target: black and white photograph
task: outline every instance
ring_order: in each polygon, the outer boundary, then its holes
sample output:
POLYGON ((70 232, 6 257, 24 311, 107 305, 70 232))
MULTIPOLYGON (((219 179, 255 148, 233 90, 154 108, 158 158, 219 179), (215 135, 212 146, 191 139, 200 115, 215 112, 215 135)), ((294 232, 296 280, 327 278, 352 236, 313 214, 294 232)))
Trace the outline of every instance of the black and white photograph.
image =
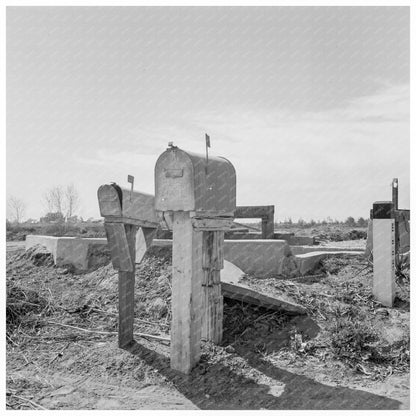
POLYGON ((9 3, 4 4, 4 127, 3 250, 4 410, 48 411, 127 410, 257 411, 398 410, 411 411, 410 354, 411 313, 410 309, 411 101, 411 17, 414 6, 409 3, 318 4, 197 2, 173 3, 9 3))

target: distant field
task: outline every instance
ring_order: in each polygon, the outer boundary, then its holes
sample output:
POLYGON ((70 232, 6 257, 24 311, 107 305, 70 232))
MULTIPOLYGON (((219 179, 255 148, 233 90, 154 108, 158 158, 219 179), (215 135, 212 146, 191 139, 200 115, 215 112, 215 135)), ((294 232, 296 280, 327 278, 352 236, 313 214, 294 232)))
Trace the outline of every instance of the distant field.
MULTIPOLYGON (((33 224, 7 225, 6 234, 6 241, 24 241, 26 236, 30 234, 58 236, 76 236, 88 238, 92 238, 105 237, 105 231, 102 223, 81 223, 79 224, 33 224)), ((367 238, 367 227, 353 227, 342 224, 338 224, 306 226, 300 227, 296 224, 290 225, 275 224, 275 233, 293 233, 297 236, 309 236, 314 237, 319 241, 339 241, 363 239, 367 238)), ((261 231, 261 223, 246 223, 242 226, 247 226, 251 232, 255 230, 261 231)))
POLYGON ((78 224, 32 224, 28 225, 24 224, 14 225, 7 225, 6 230, 6 241, 24 241, 27 235, 34 234, 39 235, 62 236, 75 236, 95 238, 100 237, 105 237, 105 232, 103 224, 97 223, 82 223, 78 224))

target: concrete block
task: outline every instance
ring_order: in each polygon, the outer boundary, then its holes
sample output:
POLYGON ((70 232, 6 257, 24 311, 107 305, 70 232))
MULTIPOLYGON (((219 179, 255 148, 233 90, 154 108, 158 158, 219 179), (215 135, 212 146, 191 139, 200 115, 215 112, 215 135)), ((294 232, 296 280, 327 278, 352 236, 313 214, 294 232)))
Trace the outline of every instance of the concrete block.
POLYGON ((54 262, 56 265, 56 261, 57 249, 58 239, 57 237, 37 235, 27 235, 25 241, 25 250, 27 250, 32 247, 36 245, 41 245, 45 247, 53 256, 54 262))
MULTIPOLYGON (((398 249, 399 254, 404 254, 410 250, 410 228, 409 221, 404 216, 399 219, 398 223, 399 231, 398 229, 399 239, 399 251, 398 249)), ((367 233, 367 239, 365 253, 365 257, 370 257, 373 250, 373 220, 370 220, 368 224, 367 233)))
POLYGON ((26 250, 31 247, 38 244, 43 246, 52 253, 55 265, 59 267, 67 266, 71 266, 80 271, 86 271, 90 267, 96 267, 105 262, 104 259, 108 251, 107 246, 107 239, 103 238, 89 238, 67 237, 60 237, 36 235, 27 235, 25 246, 26 250))
POLYGON ((373 295, 376 300, 385 306, 392 307, 395 297, 396 286, 395 279, 395 222, 394 218, 378 218, 374 217, 373 222, 373 295))

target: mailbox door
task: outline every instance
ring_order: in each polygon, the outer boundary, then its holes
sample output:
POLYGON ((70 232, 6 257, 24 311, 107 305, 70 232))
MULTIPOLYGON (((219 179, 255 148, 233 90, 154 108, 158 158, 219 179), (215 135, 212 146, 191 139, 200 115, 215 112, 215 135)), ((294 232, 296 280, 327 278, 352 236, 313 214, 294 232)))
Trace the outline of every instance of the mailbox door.
POLYGON ((121 204, 122 192, 121 188, 115 184, 107 184, 99 187, 97 194, 99 203, 100 213, 102 217, 109 216, 122 216, 122 208, 121 204))
POLYGON ((194 170, 191 161, 185 152, 179 149, 168 150, 163 153, 156 162, 155 171, 155 209, 159 211, 192 211, 195 209, 194 186, 193 175, 194 177, 194 170))

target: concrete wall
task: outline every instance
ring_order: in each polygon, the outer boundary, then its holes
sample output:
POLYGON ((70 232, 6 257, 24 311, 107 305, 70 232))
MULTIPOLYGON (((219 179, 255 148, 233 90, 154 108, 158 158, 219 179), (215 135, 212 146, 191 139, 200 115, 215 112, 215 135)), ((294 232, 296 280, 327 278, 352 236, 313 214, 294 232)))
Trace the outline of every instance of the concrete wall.
POLYGON ((232 263, 247 273, 253 274, 258 276, 278 273, 282 260, 291 254, 290 245, 284 240, 225 240, 224 249, 224 259, 232 263))
MULTIPOLYGON (((225 240, 224 245, 224 259, 232 263, 239 268, 245 273, 260 276, 279 273, 281 264, 284 258, 291 255, 291 249, 288 243, 284 240, 273 240, 268 239, 264 240, 225 240)), ((172 246, 172 240, 160 240, 154 239, 152 245, 161 246, 172 246)))

